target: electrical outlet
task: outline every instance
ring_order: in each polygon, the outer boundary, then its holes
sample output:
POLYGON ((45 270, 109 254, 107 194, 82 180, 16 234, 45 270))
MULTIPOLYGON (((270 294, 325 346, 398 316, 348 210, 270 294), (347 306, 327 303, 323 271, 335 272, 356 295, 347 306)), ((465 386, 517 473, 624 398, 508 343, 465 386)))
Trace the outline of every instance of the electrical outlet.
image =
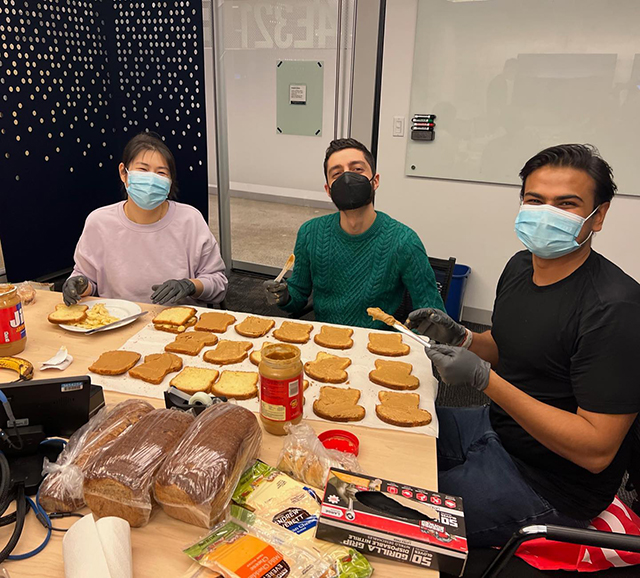
POLYGON ((405 132, 405 116, 395 116, 393 119, 393 137, 403 137, 405 132))

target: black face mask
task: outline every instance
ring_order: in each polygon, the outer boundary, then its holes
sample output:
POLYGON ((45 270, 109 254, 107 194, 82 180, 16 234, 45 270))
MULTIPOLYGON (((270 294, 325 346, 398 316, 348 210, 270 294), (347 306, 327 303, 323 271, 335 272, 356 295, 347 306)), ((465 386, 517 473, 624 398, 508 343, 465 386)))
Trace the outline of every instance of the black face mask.
POLYGON ((332 200, 339 210, 351 210, 363 207, 373 202, 374 194, 373 183, 367 177, 361 174, 353 172, 345 172, 332 183, 330 190, 332 200))

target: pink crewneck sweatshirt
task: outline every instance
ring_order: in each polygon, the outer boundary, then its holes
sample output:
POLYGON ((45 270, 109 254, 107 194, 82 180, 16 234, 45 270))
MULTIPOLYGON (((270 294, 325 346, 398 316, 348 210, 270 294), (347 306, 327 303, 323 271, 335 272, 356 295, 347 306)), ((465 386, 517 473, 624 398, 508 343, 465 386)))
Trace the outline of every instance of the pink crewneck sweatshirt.
POLYGON ((198 299, 185 299, 183 303, 198 304, 220 302, 226 294, 228 283, 219 247, 201 213, 189 205, 171 201, 166 215, 156 223, 143 225, 132 222, 125 214, 124 201, 94 210, 87 218, 74 255, 75 267, 72 275, 84 275, 90 280, 93 295, 150 303, 153 285, 172 279, 195 278, 202 282, 204 289, 198 299))

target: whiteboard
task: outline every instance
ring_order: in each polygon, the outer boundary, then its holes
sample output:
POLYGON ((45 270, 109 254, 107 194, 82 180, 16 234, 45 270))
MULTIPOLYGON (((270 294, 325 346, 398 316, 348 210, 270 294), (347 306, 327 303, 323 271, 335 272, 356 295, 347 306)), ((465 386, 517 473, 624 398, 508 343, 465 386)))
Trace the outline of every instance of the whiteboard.
POLYGON ((621 194, 640 195, 640 0, 418 0, 418 10, 410 114, 436 114, 435 140, 431 141, 407 141, 406 175, 510 184, 520 184, 518 174, 526 160, 545 147, 563 143, 592 143, 611 165, 621 194))

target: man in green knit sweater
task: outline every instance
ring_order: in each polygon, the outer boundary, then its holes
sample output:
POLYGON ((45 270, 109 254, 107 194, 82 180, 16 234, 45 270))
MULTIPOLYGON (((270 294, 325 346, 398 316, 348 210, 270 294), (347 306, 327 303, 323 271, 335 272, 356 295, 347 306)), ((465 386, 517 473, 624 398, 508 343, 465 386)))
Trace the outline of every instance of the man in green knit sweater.
POLYGON ((374 209, 374 199, 379 180, 373 156, 364 145, 352 138, 331 141, 324 160, 325 190, 340 212, 309 220, 303 224, 298 233, 294 251, 296 259, 293 273, 288 282, 265 281, 265 288, 269 302, 292 314, 300 313, 306 306, 312 291, 315 316, 318 321, 381 329, 387 327, 367 316, 367 307, 379 307, 392 315, 402 303, 405 289, 409 291, 414 309, 429 307, 445 310, 437 287, 435 277, 422 242, 413 230, 385 214, 374 209))

